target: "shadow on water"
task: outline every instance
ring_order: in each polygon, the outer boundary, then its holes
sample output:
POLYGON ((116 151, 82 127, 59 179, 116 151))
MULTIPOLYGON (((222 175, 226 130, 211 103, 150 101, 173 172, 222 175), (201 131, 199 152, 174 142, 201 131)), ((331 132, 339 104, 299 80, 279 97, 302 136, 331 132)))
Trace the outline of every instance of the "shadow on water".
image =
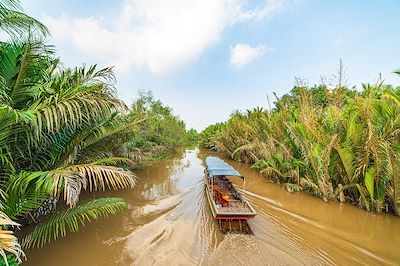
POLYGON ((400 253, 398 249, 400 242, 400 218, 384 214, 375 215, 346 204, 327 203, 302 193, 291 194, 278 185, 271 183, 247 165, 227 160, 230 164, 246 177, 245 183, 239 178, 231 180, 252 204, 259 214, 247 224, 254 234, 223 233, 211 215, 205 194, 203 179, 204 160, 208 153, 196 149, 183 151, 174 158, 145 168, 136 173, 140 178, 136 187, 132 190, 110 191, 84 195, 87 197, 116 196, 125 198, 129 204, 128 210, 122 214, 96 221, 82 228, 79 232, 53 242, 41 249, 27 251, 28 260, 24 265, 167 265, 267 265, 282 264, 286 265, 305 264, 347 264, 394 265, 400 263, 400 253))
POLYGON ((226 220, 221 220, 219 223, 219 228, 223 234, 237 234, 248 235, 252 235, 253 233, 250 226, 247 221, 233 220, 232 221, 226 220))

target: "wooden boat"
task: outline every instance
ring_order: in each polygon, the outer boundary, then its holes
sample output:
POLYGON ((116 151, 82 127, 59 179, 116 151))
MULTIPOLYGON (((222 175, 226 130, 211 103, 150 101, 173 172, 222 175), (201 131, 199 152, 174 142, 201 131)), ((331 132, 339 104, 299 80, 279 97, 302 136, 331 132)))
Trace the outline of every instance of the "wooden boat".
POLYGON ((206 193, 207 197, 213 217, 219 221, 221 227, 221 220, 229 221, 229 225, 232 220, 239 220, 239 222, 245 220, 253 219, 257 214, 253 208, 242 196, 229 179, 228 176, 237 176, 245 178, 231 166, 219 158, 210 156, 205 159, 206 161, 205 177, 206 185, 206 193))

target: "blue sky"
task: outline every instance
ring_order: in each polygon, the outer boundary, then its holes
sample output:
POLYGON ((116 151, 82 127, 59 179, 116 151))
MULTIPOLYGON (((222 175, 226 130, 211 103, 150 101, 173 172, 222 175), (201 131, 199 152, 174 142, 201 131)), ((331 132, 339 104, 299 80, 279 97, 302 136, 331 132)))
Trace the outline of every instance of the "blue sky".
POLYGON ((67 66, 97 63, 101 66, 115 65, 118 82, 117 87, 119 96, 129 105, 136 96, 139 88, 151 89, 155 96, 171 107, 191 127, 201 130, 209 124, 226 120, 234 109, 247 109, 257 106, 267 107, 267 95, 273 100, 273 91, 280 95, 289 91, 294 83, 294 76, 305 78, 312 84, 318 83, 322 75, 330 79, 337 69, 340 57, 344 62, 348 84, 360 86, 362 82, 376 82, 379 72, 389 84, 399 84, 400 78, 391 73, 400 67, 400 36, 399 32, 400 18, 400 1, 388 1, 356 0, 352 1, 282 0, 257 1, 235 0, 125 0, 121 1, 93 0, 79 1, 23 0, 23 6, 26 12, 42 21, 49 27, 52 34, 49 43, 55 44, 62 61, 67 66))

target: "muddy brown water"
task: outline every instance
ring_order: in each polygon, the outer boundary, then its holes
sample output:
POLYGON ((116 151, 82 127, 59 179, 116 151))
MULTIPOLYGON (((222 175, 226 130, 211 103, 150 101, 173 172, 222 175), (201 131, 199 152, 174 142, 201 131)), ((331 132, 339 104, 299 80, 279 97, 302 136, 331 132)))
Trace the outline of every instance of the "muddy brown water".
POLYGON ((73 233, 62 239, 52 242, 41 249, 27 251, 28 260, 23 265, 212 265, 294 265, 298 264, 327 265, 333 264, 350 265, 366 264, 371 265, 393 265, 400 264, 400 218, 386 214, 372 214, 348 204, 327 203, 303 193, 290 194, 281 186, 271 183, 247 165, 229 161, 246 179, 245 183, 239 178, 231 180, 241 188, 244 195, 253 205, 258 213, 255 219, 249 222, 254 235, 232 234, 223 234, 219 231, 218 224, 212 218, 204 191, 203 176, 205 152, 197 149, 184 151, 174 158, 145 168, 136 173, 141 178, 133 190, 98 193, 94 196, 117 196, 125 198, 129 204, 129 209, 124 213, 87 224, 77 233, 73 233))

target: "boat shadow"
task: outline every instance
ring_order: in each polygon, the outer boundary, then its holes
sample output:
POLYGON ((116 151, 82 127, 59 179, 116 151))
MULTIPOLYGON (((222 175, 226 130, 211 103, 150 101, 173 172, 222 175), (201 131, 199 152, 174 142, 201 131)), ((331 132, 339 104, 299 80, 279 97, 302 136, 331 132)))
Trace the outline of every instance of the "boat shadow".
POLYGON ((248 220, 219 220, 216 222, 220 225, 219 226, 220 231, 224 234, 236 234, 249 235, 253 235, 253 232, 250 226, 247 221, 248 220))

